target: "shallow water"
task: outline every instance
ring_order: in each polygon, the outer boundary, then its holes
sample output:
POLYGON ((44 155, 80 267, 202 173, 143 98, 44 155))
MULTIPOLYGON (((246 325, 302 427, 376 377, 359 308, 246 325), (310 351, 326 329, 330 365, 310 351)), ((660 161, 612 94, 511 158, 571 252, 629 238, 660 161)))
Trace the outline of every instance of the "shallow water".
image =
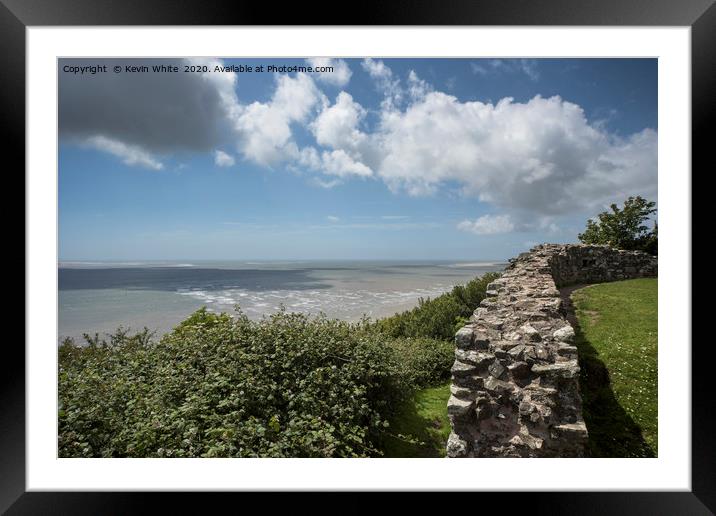
POLYGON ((119 327, 139 329, 145 326, 161 334, 169 330, 195 310, 203 306, 214 312, 232 312, 237 304, 251 318, 256 319, 276 311, 283 305, 290 311, 313 313, 323 312, 330 316, 354 322, 365 315, 374 318, 386 316, 415 306, 420 298, 435 297, 486 272, 502 270, 506 264, 498 262, 350 262, 346 261, 242 262, 116 262, 61 262, 58 270, 59 302, 59 339, 69 336, 80 342, 82 333, 107 333, 119 327))

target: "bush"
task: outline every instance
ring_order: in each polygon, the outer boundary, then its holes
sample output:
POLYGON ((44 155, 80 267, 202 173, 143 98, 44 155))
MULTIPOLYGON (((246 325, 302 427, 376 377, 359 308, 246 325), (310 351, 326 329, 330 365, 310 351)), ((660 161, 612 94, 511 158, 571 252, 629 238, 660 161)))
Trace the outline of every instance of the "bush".
POLYGON ((382 442, 390 433, 388 421, 415 390, 448 379, 453 359, 453 335, 485 296, 485 286, 499 275, 487 274, 432 300, 422 300, 416 309, 372 323, 366 320, 356 324, 282 311, 255 323, 239 312, 236 317, 199 310, 156 343, 148 330, 132 335, 121 328, 107 339, 85 335, 88 346, 78 347, 68 339, 59 347, 59 456, 64 457, 360 457, 381 455, 382 442))
POLYGON ((395 352, 401 369, 400 373, 406 383, 415 388, 428 387, 439 383, 450 378, 450 370, 454 360, 454 345, 451 341, 422 338, 408 338, 389 339, 388 344, 395 352))
POLYGON ((66 457, 338 457, 379 455, 375 443, 379 441, 392 412, 409 391, 392 347, 381 344, 379 335, 349 323, 282 312, 256 323, 241 315, 235 318, 199 311, 155 344, 140 336, 116 335, 108 342, 97 339, 82 349, 66 341, 59 349, 59 456, 66 457))
POLYGON ((399 314, 376 321, 374 325, 377 330, 391 337, 422 337, 452 341, 457 330, 462 327, 484 298, 487 285, 500 275, 496 273, 487 273, 482 276, 472 280, 464 286, 457 286, 450 292, 432 299, 420 299, 417 307, 399 314))

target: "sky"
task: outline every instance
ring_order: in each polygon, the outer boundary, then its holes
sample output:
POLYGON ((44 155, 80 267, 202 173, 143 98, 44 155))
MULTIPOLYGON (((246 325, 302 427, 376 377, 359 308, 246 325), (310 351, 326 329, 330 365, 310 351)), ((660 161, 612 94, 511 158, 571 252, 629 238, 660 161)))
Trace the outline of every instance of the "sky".
POLYGON ((257 260, 326 259, 503 260, 542 242, 575 242, 587 219, 635 194, 657 201, 657 59, 251 59, 195 58, 187 59, 60 59, 59 64, 59 260, 257 260), (152 65, 177 65, 179 72, 154 72, 152 65), (126 65, 149 66, 148 72, 126 70, 126 65), (91 73, 96 65, 107 65, 107 71, 91 73))

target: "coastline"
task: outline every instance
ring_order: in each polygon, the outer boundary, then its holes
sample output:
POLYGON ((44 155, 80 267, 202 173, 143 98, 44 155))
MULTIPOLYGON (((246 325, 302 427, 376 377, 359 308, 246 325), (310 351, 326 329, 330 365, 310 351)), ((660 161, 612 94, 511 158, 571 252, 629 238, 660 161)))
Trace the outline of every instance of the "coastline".
POLYGON ((432 299, 448 292, 453 288, 485 273, 502 270, 507 262, 474 260, 467 262, 446 261, 442 262, 331 261, 311 262, 213 262, 197 265, 193 262, 164 262, 147 267, 148 262, 139 261, 109 264, 97 262, 73 262, 72 267, 59 267, 59 295, 58 345, 68 336, 78 343, 83 343, 83 333, 105 335, 120 327, 139 332, 146 326, 158 337, 168 332, 198 309, 205 307, 209 312, 233 314, 236 303, 250 319, 257 320, 277 312, 282 304, 287 311, 317 315, 322 312, 328 317, 354 323, 365 317, 375 320, 416 308, 420 298, 432 299))

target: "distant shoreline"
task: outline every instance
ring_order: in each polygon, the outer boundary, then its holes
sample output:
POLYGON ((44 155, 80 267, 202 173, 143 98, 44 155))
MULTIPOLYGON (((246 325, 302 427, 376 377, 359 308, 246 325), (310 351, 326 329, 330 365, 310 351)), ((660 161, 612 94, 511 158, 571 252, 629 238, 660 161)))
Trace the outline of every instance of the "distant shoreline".
POLYGON ((167 263, 142 265, 137 262, 114 262, 110 267, 105 263, 84 268, 77 266, 58 268, 59 310, 58 343, 66 336, 81 341, 83 333, 102 335, 121 327, 139 330, 146 326, 161 335, 167 332, 203 305, 211 312, 233 313, 236 303, 250 319, 256 320, 276 312, 282 303, 287 311, 316 315, 322 311, 330 318, 353 322, 360 320, 363 315, 375 320, 411 309, 417 305, 419 298, 434 298, 486 272, 501 271, 507 262, 411 261, 345 261, 325 260, 321 262, 281 263, 209 262, 188 266, 167 263))

